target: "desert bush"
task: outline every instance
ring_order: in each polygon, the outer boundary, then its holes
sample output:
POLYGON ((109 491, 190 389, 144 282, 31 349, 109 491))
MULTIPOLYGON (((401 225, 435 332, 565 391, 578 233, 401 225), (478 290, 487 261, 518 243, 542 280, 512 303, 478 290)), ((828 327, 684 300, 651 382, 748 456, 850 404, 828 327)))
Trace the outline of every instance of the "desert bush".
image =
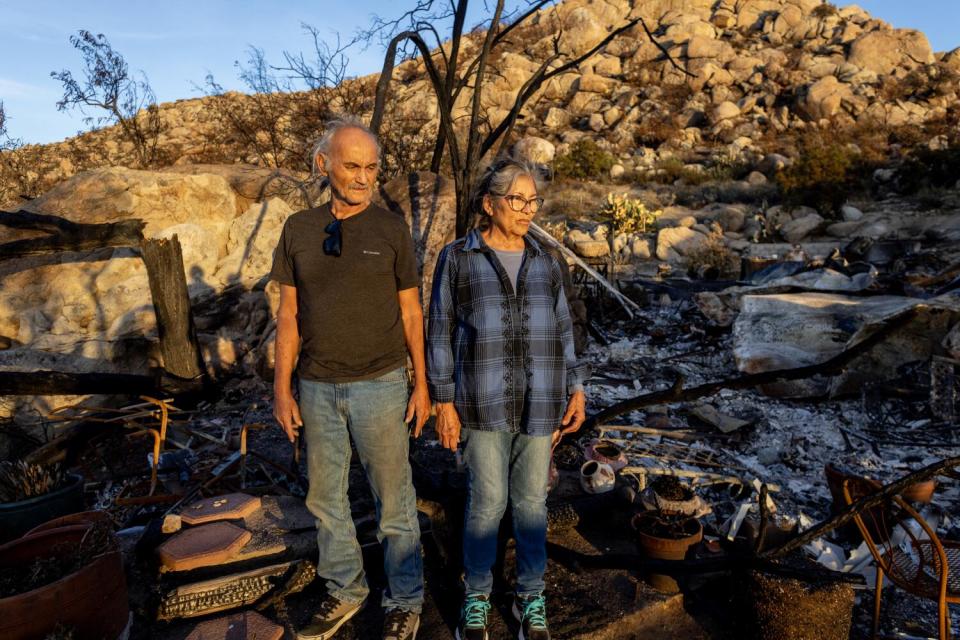
POLYGON ((82 113, 85 107, 97 108, 102 115, 85 115, 84 122, 90 126, 118 125, 124 138, 132 144, 140 166, 149 167, 156 162, 159 137, 163 129, 155 96, 145 74, 141 71, 138 78, 132 74, 123 56, 112 47, 104 35, 81 30, 69 39, 72 46, 81 53, 83 64, 82 77, 78 81, 69 70, 49 73, 51 77, 62 83, 64 92, 56 107, 61 111, 79 107, 82 113))
POLYGON ((827 2, 824 2, 817 6, 812 10, 811 15, 816 18, 822 19, 836 15, 840 12, 837 7, 831 3, 827 2))
POLYGON ((685 262, 689 273, 702 277, 712 275, 718 278, 736 278, 740 272, 739 256, 726 245, 722 228, 718 224, 713 223, 705 243, 687 254, 685 262))
POLYGON ((860 156, 844 145, 827 142, 819 137, 810 137, 801 147, 799 156, 793 164, 777 175, 776 179, 784 203, 788 206, 808 205, 817 209, 822 215, 836 217, 852 192, 854 185, 853 174, 860 156))
POLYGON ((600 213, 602 217, 612 222, 614 229, 617 233, 646 233, 649 226, 653 224, 663 211, 657 210, 651 210, 639 199, 631 198, 626 194, 619 194, 609 193, 600 213))
POLYGON ((568 153, 559 155, 555 160, 554 168, 557 176, 563 178, 569 178, 587 180, 595 179, 607 176, 611 167, 615 164, 615 158, 599 147, 596 142, 588 138, 582 138, 573 144, 568 153))

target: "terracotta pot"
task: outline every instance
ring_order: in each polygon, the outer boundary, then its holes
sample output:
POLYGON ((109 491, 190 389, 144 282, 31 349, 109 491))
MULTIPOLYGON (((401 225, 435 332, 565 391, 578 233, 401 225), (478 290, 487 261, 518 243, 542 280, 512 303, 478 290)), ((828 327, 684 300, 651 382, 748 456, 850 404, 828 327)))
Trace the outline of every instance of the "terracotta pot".
MULTIPOLYGON (((0 599, 0 638, 7 640, 28 640, 44 637, 54 630, 58 623, 71 628, 78 640, 86 639, 117 638, 127 625, 129 614, 125 576, 120 551, 112 551, 100 556, 78 570, 54 582, 20 594, 0 599)), ((74 524, 59 528, 36 532, 0 547, 0 567, 29 565, 37 559, 66 552, 64 545, 76 545, 90 528, 89 524, 74 524)))
MULTIPOLYGON (((703 536, 703 528, 698 519, 690 518, 682 521, 682 534, 677 537, 664 537, 657 535, 653 532, 653 524, 659 517, 653 512, 646 512, 635 515, 631 522, 636 534, 637 545, 642 554, 654 559, 677 560, 685 559, 690 548, 700 542, 703 536)), ((679 591, 679 585, 672 577, 660 574, 650 574, 645 578, 656 589, 664 593, 675 593, 679 591)))
POLYGON ((37 526, 23 535, 26 536, 41 532, 73 525, 90 525, 100 523, 111 523, 109 515, 103 511, 84 511, 55 518, 37 526))

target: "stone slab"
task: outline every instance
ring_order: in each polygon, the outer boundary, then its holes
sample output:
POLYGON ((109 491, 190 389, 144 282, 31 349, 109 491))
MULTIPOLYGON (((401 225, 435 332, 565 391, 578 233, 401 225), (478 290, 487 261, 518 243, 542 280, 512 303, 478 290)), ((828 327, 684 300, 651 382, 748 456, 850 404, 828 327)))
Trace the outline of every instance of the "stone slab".
POLYGON ((188 525, 196 525, 223 520, 232 520, 245 518, 249 516, 261 507, 261 498, 241 493, 233 493, 224 495, 207 498, 186 506, 181 513, 182 523, 188 525))
POLYGON ((187 635, 186 640, 279 640, 283 637, 284 629, 258 613, 253 611, 243 612, 206 621, 199 624, 187 635))
POLYGON ((251 532, 226 522, 215 522, 181 531, 158 547, 157 552, 161 561, 161 571, 184 571, 196 568, 220 564, 228 561, 235 556, 252 537, 251 532))

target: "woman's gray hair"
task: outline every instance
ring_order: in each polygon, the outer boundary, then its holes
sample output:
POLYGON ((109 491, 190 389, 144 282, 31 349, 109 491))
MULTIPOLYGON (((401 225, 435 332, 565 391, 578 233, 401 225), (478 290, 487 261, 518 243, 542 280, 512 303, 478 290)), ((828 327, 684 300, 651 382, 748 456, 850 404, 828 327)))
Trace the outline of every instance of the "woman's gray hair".
POLYGON ((381 147, 378 139, 374 132, 356 116, 346 114, 325 122, 324 133, 313 143, 311 151, 311 177, 316 178, 318 170, 317 165, 317 160, 320 155, 329 156, 333 139, 337 131, 345 129, 358 129, 368 134, 375 141, 378 159, 381 153, 381 147))
POLYGON ((492 162, 481 174, 470 198, 470 209, 481 225, 488 222, 489 215, 483 210, 483 200, 486 195, 502 196, 507 195, 510 188, 518 177, 526 175, 532 179, 539 194, 543 183, 543 177, 539 168, 534 164, 508 157, 500 157, 492 162))

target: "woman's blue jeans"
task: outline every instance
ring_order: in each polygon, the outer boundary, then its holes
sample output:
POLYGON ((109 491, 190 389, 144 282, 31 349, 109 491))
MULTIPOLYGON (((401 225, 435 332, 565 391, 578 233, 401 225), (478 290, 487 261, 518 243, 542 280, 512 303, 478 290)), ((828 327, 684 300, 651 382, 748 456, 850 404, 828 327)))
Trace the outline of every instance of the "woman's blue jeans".
POLYGON ((364 575, 361 550, 357 540, 347 493, 351 453, 350 440, 352 436, 374 496, 378 521, 378 538, 383 548, 385 569, 388 585, 381 600, 384 608, 398 608, 420 612, 423 600, 423 573, 416 500, 408 457, 409 435, 404 419, 408 395, 406 369, 400 368, 375 379, 345 383, 329 383, 301 380, 299 402, 307 446, 309 485, 306 505, 317 519, 319 555, 316 573, 325 580, 329 594, 348 602, 362 602, 369 591, 364 575))
POLYGON ((552 437, 465 429, 462 436, 469 483, 464 535, 464 549, 465 589, 467 594, 490 594, 493 581, 491 570, 495 561, 499 526, 509 500, 512 506, 513 530, 516 543, 516 593, 521 596, 540 594, 544 588, 544 574, 546 566, 547 489, 552 437))

